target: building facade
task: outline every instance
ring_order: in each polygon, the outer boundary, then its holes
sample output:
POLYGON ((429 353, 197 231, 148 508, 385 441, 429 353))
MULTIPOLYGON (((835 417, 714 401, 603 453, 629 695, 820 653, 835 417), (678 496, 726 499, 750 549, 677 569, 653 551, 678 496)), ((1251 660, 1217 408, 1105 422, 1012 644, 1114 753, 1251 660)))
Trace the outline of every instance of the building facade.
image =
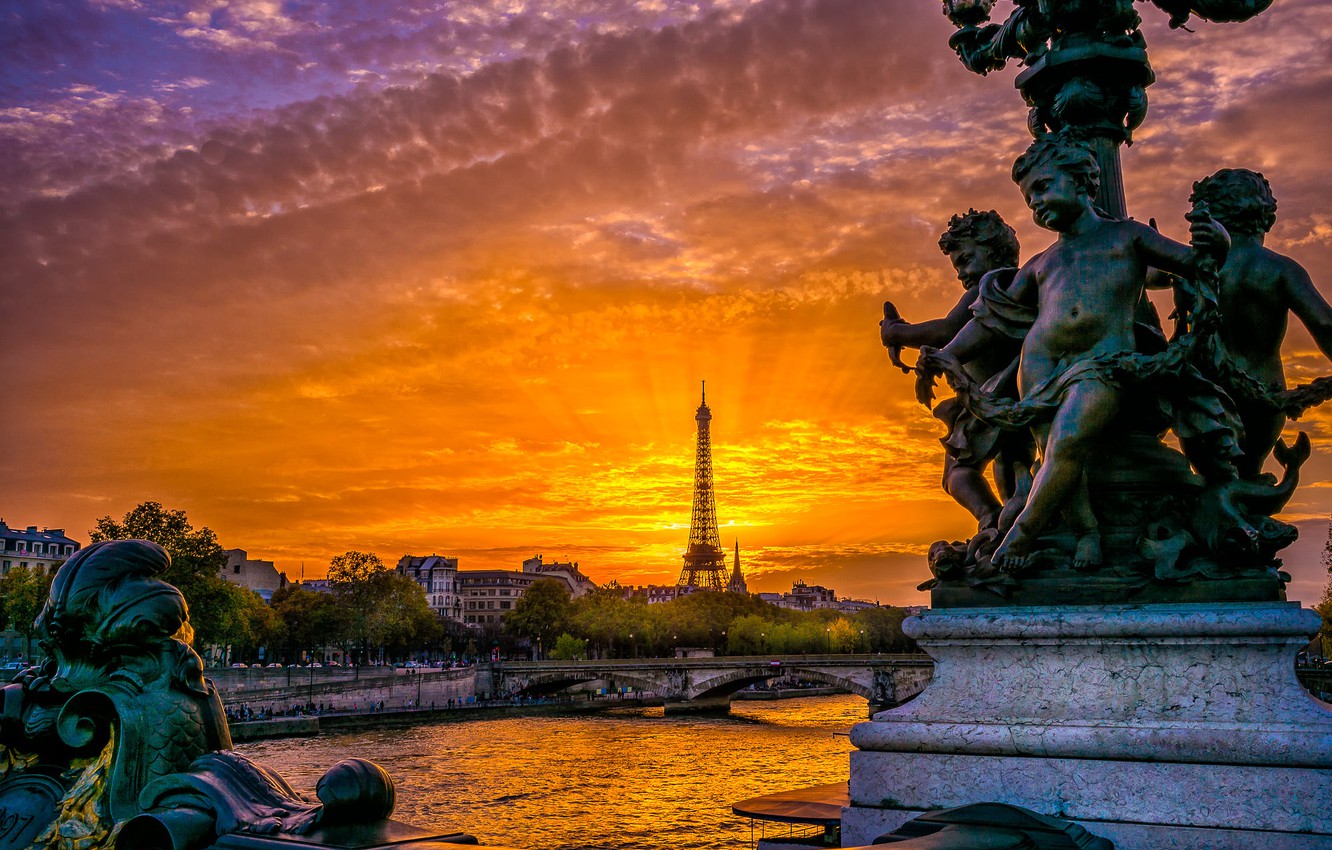
MULTIPOLYGON (((466 625, 480 628, 501 626, 507 614, 532 585, 541 580, 562 580, 572 596, 582 595, 592 586, 590 580, 575 571, 572 576, 566 569, 558 568, 550 570, 471 570, 458 572, 459 592, 462 602, 462 623, 466 625)), ((544 566, 555 567, 555 563, 544 566)), ((560 567, 576 566, 567 564, 560 567)))
POLYGON ((543 556, 538 554, 531 558, 525 560, 522 565, 522 572, 527 573, 538 574, 544 577, 559 578, 565 581, 569 585, 572 597, 577 598, 584 595, 595 588, 595 583, 589 578, 580 572, 578 562, 559 562, 543 563, 543 556))
POLYGON ((531 585, 540 580, 555 577, 514 570, 471 570, 459 572, 459 591, 462 602, 462 622, 466 625, 478 627, 501 626, 505 616, 531 585))
POLYGON ((246 550, 240 549, 224 550, 227 556, 227 562, 220 572, 220 577, 227 581, 258 593, 266 603, 270 602, 275 591, 289 584, 286 574, 277 570, 273 561, 257 559, 249 559, 246 550))
POLYGON ((777 593, 767 592, 758 594, 759 598, 775 606, 794 610, 805 611, 828 609, 850 614, 866 609, 880 607, 879 603, 847 598, 838 599, 833 589, 818 585, 810 585, 801 580, 794 580, 791 592, 785 593, 777 593))
POLYGON ((420 586, 424 592, 429 606, 439 616, 447 620, 463 622, 463 606, 459 584, 458 559, 433 554, 429 556, 403 555, 394 569, 401 575, 412 580, 420 586))
MULTIPOLYGON (((63 529, 38 528, 34 525, 20 529, 10 527, 0 519, 0 575, 8 574, 12 569, 23 567, 42 573, 52 573, 81 547, 79 543, 64 535, 63 529)), ((27 649, 26 641, 20 632, 10 629, 0 631, 0 661, 24 657, 27 649)))
POLYGON ((838 607, 834 590, 818 585, 808 585, 802 580, 794 580, 791 592, 785 593, 760 593, 760 598, 776 606, 794 610, 807 611, 838 607))
POLYGON ((0 575, 6 574, 14 567, 22 566, 49 572, 57 568, 81 547, 79 543, 66 536, 63 529, 38 528, 32 525, 23 529, 11 528, 0 519, 0 539, 3 543, 3 549, 0 553, 0 575))

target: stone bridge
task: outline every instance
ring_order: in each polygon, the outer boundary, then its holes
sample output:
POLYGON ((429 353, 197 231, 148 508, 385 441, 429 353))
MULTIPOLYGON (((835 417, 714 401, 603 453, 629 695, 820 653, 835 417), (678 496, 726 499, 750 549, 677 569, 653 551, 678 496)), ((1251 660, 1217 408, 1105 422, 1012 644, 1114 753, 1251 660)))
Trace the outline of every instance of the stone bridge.
MULTIPOLYGON (((785 676, 836 688, 866 698, 872 713, 903 703, 921 691, 931 678, 934 663, 925 655, 816 655, 573 661, 502 662, 490 664, 490 689, 496 697, 548 694, 582 683, 605 680, 612 689, 628 687, 656 694, 664 700, 667 713, 727 709, 733 694, 751 685, 785 676)), ((482 690, 484 673, 479 671, 477 689, 482 690)))

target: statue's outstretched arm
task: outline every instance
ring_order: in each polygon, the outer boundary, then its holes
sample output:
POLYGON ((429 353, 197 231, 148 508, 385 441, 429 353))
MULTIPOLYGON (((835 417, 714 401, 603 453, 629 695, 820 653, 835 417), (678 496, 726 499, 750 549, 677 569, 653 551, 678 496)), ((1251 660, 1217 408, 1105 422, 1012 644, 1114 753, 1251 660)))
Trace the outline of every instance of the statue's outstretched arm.
POLYGON ((915 348, 926 345, 939 348, 948 344, 972 318, 971 307, 976 295, 975 289, 965 291, 964 295, 944 317, 916 323, 902 321, 884 326, 882 335, 884 344, 915 348))
POLYGON ((1001 341, 1000 335, 979 322, 973 320, 967 322, 942 349, 945 353, 961 363, 966 363, 977 358, 989 347, 1001 341))
POLYGON ((1328 359, 1332 359, 1332 307, 1316 288, 1306 270, 1293 260, 1285 259, 1289 265, 1282 276, 1290 308, 1309 331, 1315 343, 1328 359))

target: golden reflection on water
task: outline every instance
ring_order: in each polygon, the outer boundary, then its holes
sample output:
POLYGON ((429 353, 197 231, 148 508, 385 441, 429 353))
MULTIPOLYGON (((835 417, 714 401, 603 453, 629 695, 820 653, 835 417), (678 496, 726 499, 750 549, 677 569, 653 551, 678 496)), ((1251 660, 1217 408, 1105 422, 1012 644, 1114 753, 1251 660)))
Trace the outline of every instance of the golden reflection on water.
POLYGON ((524 717, 444 723, 411 728, 242 745, 237 749, 281 771, 296 789, 309 791, 328 764, 352 755, 382 764, 397 781, 399 799, 394 818, 426 827, 454 827, 478 836, 481 843, 545 850, 572 848, 748 848, 750 823, 730 813, 732 802, 767 793, 846 780, 851 746, 844 733, 867 716, 867 702, 857 697, 835 696, 763 702, 735 702, 728 717, 663 717, 661 709, 633 710, 580 717, 524 717))

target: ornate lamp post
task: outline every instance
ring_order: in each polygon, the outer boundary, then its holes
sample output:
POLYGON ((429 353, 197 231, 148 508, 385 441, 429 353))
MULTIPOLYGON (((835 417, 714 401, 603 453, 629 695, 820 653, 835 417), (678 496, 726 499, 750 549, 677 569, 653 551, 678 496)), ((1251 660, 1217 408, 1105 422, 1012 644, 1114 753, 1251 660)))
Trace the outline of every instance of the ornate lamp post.
MULTIPOLYGON (((1119 150, 1145 118, 1148 104, 1146 89, 1154 80, 1134 0, 1016 0, 1016 8, 1002 24, 989 23, 995 0, 944 0, 943 12, 959 30, 948 41, 966 67, 981 76, 1003 68, 1009 60, 1020 60, 1026 66, 1014 81, 1030 108, 1028 127, 1035 137, 1050 132, 1063 132, 1083 139, 1094 151, 1102 172, 1098 204, 1108 214, 1120 217, 1127 215, 1119 150)), ((1171 27, 1182 27, 1192 14, 1209 21, 1243 21, 1270 7, 1272 0, 1151 0, 1152 4, 1171 15, 1171 27)))

